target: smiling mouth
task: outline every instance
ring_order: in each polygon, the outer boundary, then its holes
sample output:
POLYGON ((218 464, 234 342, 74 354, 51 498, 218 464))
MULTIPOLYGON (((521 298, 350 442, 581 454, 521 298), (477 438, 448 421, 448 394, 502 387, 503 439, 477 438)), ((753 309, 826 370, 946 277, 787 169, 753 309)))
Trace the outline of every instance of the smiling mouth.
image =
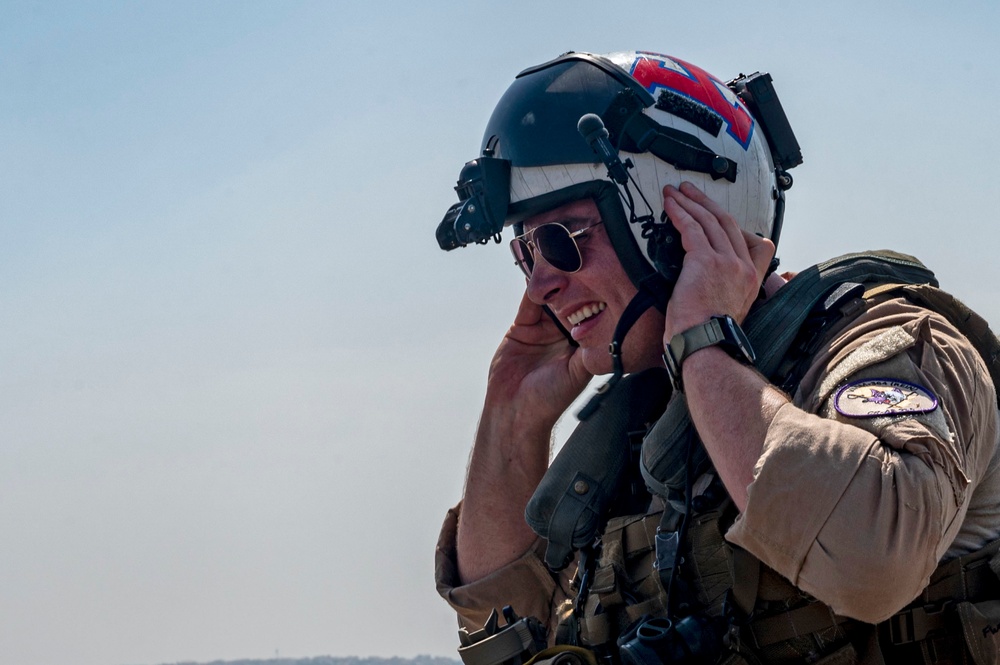
POLYGON ((566 317, 570 324, 574 326, 596 315, 605 310, 606 306, 606 303, 602 302, 587 305, 566 317))

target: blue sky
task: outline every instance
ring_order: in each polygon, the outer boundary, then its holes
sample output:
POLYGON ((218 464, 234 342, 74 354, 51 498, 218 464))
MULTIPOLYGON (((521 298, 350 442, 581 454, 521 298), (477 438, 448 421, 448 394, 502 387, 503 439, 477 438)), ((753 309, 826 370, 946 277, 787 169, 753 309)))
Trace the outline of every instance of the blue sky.
POLYGON ((280 655, 454 655, 454 620, 434 592, 432 550, 444 511, 458 499, 490 356, 515 310, 522 283, 504 247, 440 252, 433 237, 463 162, 474 157, 491 107, 518 71, 568 50, 605 52, 635 48, 674 54, 725 78, 755 70, 770 71, 806 156, 790 193, 780 256, 791 270, 849 251, 885 246, 916 255, 937 271, 943 285, 1000 326, 997 208, 998 6, 988 2, 844 2, 834 7, 774 0, 751 3, 443 2, 0 2, 0 534, 0 661, 21 663, 138 664, 280 655))

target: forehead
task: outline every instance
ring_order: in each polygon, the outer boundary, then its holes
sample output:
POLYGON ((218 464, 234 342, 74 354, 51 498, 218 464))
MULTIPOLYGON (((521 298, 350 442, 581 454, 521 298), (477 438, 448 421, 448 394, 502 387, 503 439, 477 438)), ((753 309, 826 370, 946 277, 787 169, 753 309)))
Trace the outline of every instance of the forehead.
POLYGON ((523 231, 527 232, 541 225, 556 222, 562 224, 571 230, 600 221, 600 214, 594 201, 590 198, 579 199, 525 219, 523 223, 523 231))

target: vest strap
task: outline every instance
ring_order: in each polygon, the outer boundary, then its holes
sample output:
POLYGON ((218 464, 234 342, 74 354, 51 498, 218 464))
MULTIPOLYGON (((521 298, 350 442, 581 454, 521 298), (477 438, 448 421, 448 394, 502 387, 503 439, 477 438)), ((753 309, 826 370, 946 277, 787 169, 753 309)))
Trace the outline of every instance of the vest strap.
POLYGON ((816 632, 847 622, 848 618, 835 615, 829 607, 817 601, 807 605, 772 616, 751 621, 749 625, 750 632, 758 648, 763 648, 786 640, 816 632))
POLYGON ((760 579, 761 562, 754 556, 742 548, 732 547, 733 561, 733 577, 732 600, 736 608, 745 616, 750 616, 757 598, 760 579))

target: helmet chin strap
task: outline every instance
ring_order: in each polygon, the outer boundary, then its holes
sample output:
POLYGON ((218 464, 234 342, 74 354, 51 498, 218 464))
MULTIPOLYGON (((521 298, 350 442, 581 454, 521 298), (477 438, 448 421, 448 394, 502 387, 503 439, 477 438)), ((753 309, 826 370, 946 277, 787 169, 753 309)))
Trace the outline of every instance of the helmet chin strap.
POLYGON ((609 380, 598 389, 596 393, 577 414, 578 420, 583 421, 589 418, 599 407, 604 398, 615 386, 625 374, 625 370, 622 359, 622 350, 625 338, 627 334, 638 320, 648 309, 656 303, 656 297, 645 288, 640 288, 624 311, 616 326, 609 349, 613 365, 613 373, 609 380))

